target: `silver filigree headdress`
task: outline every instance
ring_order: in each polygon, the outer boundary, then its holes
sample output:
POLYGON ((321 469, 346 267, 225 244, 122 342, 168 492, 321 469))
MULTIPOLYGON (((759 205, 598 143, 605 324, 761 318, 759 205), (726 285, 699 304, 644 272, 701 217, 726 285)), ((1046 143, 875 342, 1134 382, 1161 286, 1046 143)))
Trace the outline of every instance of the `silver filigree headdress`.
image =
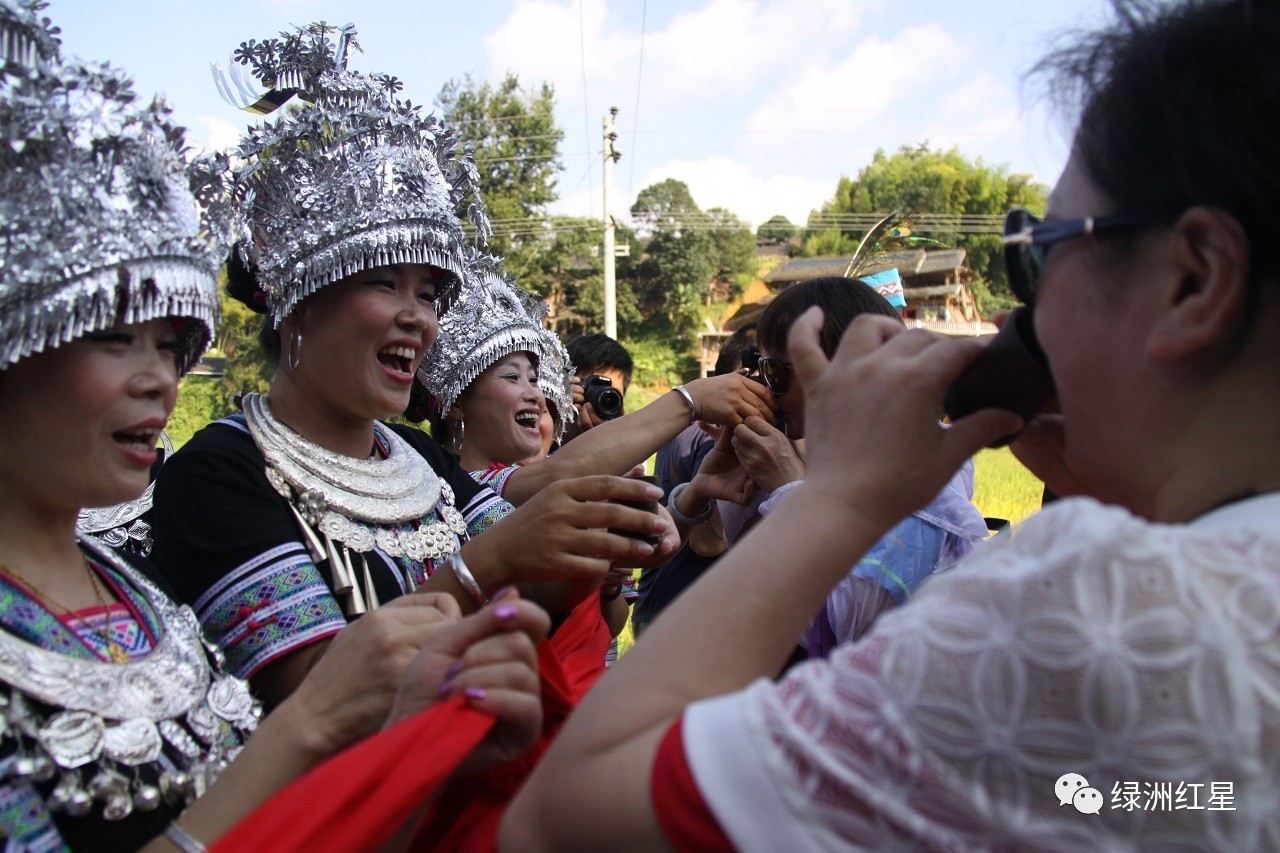
POLYGON ((320 23, 270 40, 243 42, 233 55, 234 62, 247 68, 266 90, 261 96, 251 90, 234 64, 230 75, 216 67, 214 76, 225 99, 253 113, 272 113, 284 106, 281 117, 249 129, 231 159, 223 157, 222 194, 244 262, 255 272, 277 326, 298 302, 326 285, 369 268, 401 263, 426 263, 445 271, 446 280, 438 290, 437 308, 442 314, 460 289, 467 243, 458 213, 463 210, 481 239, 488 237, 489 223, 478 193, 479 177, 470 150, 433 115, 422 115, 419 107, 397 96, 403 84, 392 76, 348 71, 347 58, 358 46, 353 25, 339 29, 320 23))
POLYGON ((8 67, 31 69, 58 56, 60 43, 57 37, 60 31, 46 18, 41 17, 39 13, 47 4, 38 0, 0 0, 0 74, 8 67))
POLYGON ((467 281, 461 297, 450 313, 441 319, 439 335, 419 368, 418 377, 439 404, 441 412, 447 412, 474 379, 504 356, 526 350, 536 356, 539 364, 539 387, 557 412, 556 435, 558 439, 573 410, 567 373, 568 355, 560 341, 542 326, 541 320, 546 312, 545 305, 515 285, 501 274, 498 259, 474 252, 467 264, 467 281))
POLYGON ((0 23, 0 43, 5 44, 5 61, 0 64, 0 369, 30 355, 120 323, 135 323, 170 316, 189 319, 179 330, 178 365, 183 372, 195 364, 210 339, 218 308, 216 283, 218 253, 201 234, 207 230, 192 190, 199 180, 188 171, 181 129, 172 125, 168 108, 161 101, 140 102, 128 77, 106 65, 59 58, 55 33, 46 20, 34 18, 38 3, 4 4, 0 23))

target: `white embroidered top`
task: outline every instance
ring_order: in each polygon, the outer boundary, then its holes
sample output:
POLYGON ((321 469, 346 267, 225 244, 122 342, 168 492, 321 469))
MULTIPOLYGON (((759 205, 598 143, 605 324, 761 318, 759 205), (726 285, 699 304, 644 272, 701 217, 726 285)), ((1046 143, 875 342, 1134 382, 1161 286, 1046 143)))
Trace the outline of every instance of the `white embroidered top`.
POLYGON ((698 787, 729 837, 741 850, 818 849, 1280 849, 1280 494, 1235 503, 1187 525, 1157 525, 1088 499, 1063 500, 977 550, 955 570, 933 579, 911 604, 883 617, 861 642, 838 649, 828 661, 802 664, 779 684, 761 680, 738 694, 697 703, 684 714, 684 747, 698 787))

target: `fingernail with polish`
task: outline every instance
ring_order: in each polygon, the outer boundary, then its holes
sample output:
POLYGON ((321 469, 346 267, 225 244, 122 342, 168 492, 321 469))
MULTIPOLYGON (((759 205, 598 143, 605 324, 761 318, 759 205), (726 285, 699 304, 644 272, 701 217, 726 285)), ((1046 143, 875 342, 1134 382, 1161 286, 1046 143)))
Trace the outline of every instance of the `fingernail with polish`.
POLYGON ((507 597, 515 589, 514 585, 507 585, 494 592, 489 598, 494 601, 507 597))
POLYGON ((448 698, 451 694, 455 685, 455 680, 452 678, 448 678, 439 686, 438 695, 443 699, 448 698))
POLYGON ((483 688, 475 686, 472 686, 467 688, 463 691, 466 698, 473 700, 483 700, 487 695, 487 691, 483 688))
POLYGON ((515 618, 519 611, 516 605, 512 604, 497 605, 494 609, 494 615, 500 621, 506 621, 515 618))
POLYGON ((452 682, 463 669, 463 663, 459 660, 450 665, 445 674, 445 678, 446 682, 452 682))

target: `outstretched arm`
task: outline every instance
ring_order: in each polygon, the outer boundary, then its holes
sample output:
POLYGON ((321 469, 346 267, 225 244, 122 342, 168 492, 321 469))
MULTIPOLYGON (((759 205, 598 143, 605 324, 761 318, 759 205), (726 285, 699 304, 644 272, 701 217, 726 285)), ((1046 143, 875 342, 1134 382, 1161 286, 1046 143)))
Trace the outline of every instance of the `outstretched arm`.
MULTIPOLYGON (((625 474, 634 466, 643 462, 691 423, 689 403, 678 391, 672 390, 644 408, 588 430, 545 459, 523 466, 508 478, 503 497, 518 507, 553 481, 593 474, 625 474)), ((684 387, 693 399, 697 419, 734 426, 752 415, 772 421, 772 399, 764 387, 737 373, 695 380, 684 387)))
POLYGON ((755 679, 773 675, 830 590, 854 562, 900 518, 928 502, 964 460, 978 448, 1022 426, 1011 413, 985 409, 943 431, 935 418, 943 388, 980 352, 980 345, 903 331, 897 323, 862 317, 849 329, 834 362, 829 365, 817 343, 822 314, 811 309, 792 329, 790 351, 798 379, 804 383, 808 429, 807 478, 797 491, 679 599, 619 665, 623 673, 602 681, 586 698, 506 814, 500 838, 504 850, 578 849, 626 839, 629 847, 648 850, 665 844, 649 795, 647 773, 664 732, 690 702, 740 690, 755 679), (851 454, 847 435, 864 435, 875 453, 851 454), (618 798, 630 804, 623 816, 605 806, 618 798), (821 529, 823 536, 796 534, 821 529))

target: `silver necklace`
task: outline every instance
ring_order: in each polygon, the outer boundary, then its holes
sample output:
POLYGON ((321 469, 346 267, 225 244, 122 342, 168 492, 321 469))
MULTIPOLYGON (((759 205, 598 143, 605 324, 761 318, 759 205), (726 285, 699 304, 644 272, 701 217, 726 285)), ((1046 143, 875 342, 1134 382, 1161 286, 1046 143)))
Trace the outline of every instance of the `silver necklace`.
POLYGON ((221 672, 222 653, 206 642, 191 608, 175 604, 138 571, 89 536, 80 543, 115 570, 146 598, 162 627, 156 647, 137 662, 113 663, 73 658, 47 650, 0 630, 0 677, 9 689, 0 695, 0 738, 13 738, 18 746, 8 776, 42 783, 62 774, 45 802, 49 809, 83 817, 100 801, 105 819, 119 821, 136 810, 151 811, 164 799, 179 808, 195 800, 219 774, 256 726, 262 710, 244 681, 221 672))
MULTIPOLYGON (((343 605, 348 615, 376 608, 378 604, 365 555, 376 548, 391 557, 406 557, 420 563, 442 560, 459 548, 459 538, 466 536, 466 521, 455 507, 453 489, 441 480, 429 463, 396 433, 374 426, 388 449, 386 458, 361 459, 336 453, 311 442, 276 419, 265 396, 246 393, 242 405, 249 432, 266 461, 266 476, 278 493, 289 502, 314 562, 330 561, 334 592, 349 596, 343 605), (350 551, 362 555, 360 572, 352 561, 350 551)), ((404 571, 405 588, 413 590, 413 578, 404 571)))

